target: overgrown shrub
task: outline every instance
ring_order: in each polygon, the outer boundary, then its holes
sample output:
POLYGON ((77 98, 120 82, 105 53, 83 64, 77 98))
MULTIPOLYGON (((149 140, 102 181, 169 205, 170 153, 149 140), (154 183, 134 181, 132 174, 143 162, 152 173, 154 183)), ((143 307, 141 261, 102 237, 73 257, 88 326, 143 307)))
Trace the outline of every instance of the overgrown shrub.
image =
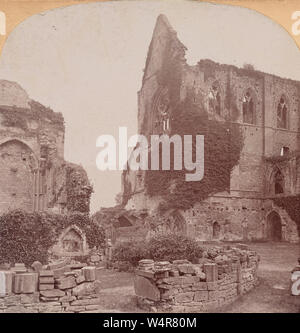
POLYGON ((118 244, 113 251, 113 261, 128 262, 134 266, 138 265, 139 260, 149 258, 158 261, 169 261, 181 259, 187 259, 193 262, 198 258, 202 258, 203 249, 198 242, 184 235, 170 234, 164 234, 155 236, 149 240, 149 242, 142 241, 138 242, 134 241, 130 241, 118 244))
POLYGON ((19 262, 23 262, 29 266, 34 260, 38 260, 42 262, 46 262, 48 256, 47 252, 48 248, 52 245, 55 235, 47 220, 42 218, 41 214, 35 213, 27 213, 18 210, 0 216, 0 263, 7 262, 12 263, 19 262))
POLYGON ((162 235, 157 235, 150 239, 148 245, 150 256, 152 258, 155 260, 165 260, 169 261, 181 259, 187 259, 193 262, 198 258, 202 258, 203 249, 196 240, 190 238, 186 236, 177 234, 160 234, 162 235))
POLYGON ((88 215, 84 214, 76 213, 68 215, 44 213, 30 213, 20 210, 15 210, 0 216, 0 263, 8 262, 11 263, 22 262, 27 265, 31 265, 36 260, 46 264, 48 260, 48 251, 57 241, 63 229, 72 225, 77 225, 85 234, 89 248, 100 248, 104 246, 105 234, 103 228, 92 222, 88 215))
POLYGON ((119 244, 113 249, 112 260, 113 261, 122 261, 131 263, 133 266, 137 266, 138 263, 141 259, 150 258, 149 252, 146 243, 141 241, 140 242, 134 241, 126 241, 128 242, 123 242, 119 244))

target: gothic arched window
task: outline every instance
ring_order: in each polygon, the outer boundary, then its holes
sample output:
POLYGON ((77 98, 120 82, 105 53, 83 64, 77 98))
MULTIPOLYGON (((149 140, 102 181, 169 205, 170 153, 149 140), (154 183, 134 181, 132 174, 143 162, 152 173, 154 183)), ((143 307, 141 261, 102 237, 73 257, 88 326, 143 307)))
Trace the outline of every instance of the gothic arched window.
POLYGON ((246 123, 251 124, 255 124, 255 123, 254 102, 252 94, 251 95, 250 91, 247 91, 243 98, 243 122, 246 123))
POLYGON ((219 115, 221 115, 221 99, 220 90, 217 83, 214 83, 211 88, 208 96, 209 98, 209 107, 210 111, 219 115))
POLYGON ((159 133, 169 131, 170 127, 170 100, 168 90, 167 88, 163 88, 158 91, 157 96, 154 102, 155 116, 154 125, 155 131, 159 133))
POLYGON ((287 129, 288 125, 288 111, 286 98, 283 96, 282 96, 277 106, 277 127, 287 129))

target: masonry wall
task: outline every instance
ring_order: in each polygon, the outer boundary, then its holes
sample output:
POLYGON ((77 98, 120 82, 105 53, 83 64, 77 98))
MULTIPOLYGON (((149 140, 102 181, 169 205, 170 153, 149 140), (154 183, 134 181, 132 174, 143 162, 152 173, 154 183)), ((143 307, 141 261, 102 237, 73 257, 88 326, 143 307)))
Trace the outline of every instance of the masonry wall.
POLYGON ((62 312, 67 313, 90 312, 97 311, 100 307, 100 299, 98 295, 100 288, 100 280, 103 267, 91 266, 67 259, 58 262, 43 266, 38 262, 34 262, 31 268, 27 268, 22 264, 17 264, 10 269, 4 270, 0 270, 0 280, 1 284, 0 291, 0 313, 39 313, 62 312))
POLYGON ((70 208, 70 201, 75 200, 69 196, 78 196, 78 200, 85 201, 79 196, 86 197, 88 202, 85 206, 89 207, 89 199, 91 191, 89 182, 85 171, 80 167, 69 163, 64 160, 64 141, 65 129, 62 115, 30 99, 24 89, 14 82, 0 80, 0 213, 13 209, 19 208, 28 211, 34 211, 53 210, 59 212, 65 212, 70 208), (69 169, 79 174, 72 189, 67 193, 67 182, 70 174, 69 169))
POLYGON ((204 258, 199 260, 199 264, 192 264, 186 260, 176 260, 171 263, 165 262, 155 262, 152 269, 149 260, 142 260, 136 272, 135 283, 135 291, 138 297, 138 302, 139 306, 150 311, 201 312, 212 311, 224 305, 232 303, 240 296, 248 292, 255 287, 258 281, 257 276, 257 271, 259 259, 256 253, 246 247, 238 248, 233 248, 223 249, 219 248, 211 249, 211 259, 204 258))
MULTIPOLYGON (((228 192, 220 193, 210 198, 204 203, 199 203, 192 219, 189 212, 182 212, 186 218, 187 230, 191 235, 195 234, 201 238, 210 239, 212 221, 218 220, 221 225, 225 224, 232 238, 247 239, 257 239, 265 237, 264 228, 266 217, 266 211, 264 206, 266 199, 276 195, 269 190, 275 185, 271 175, 278 166, 284 177, 284 195, 295 195, 300 193, 300 170, 298 160, 291 157, 284 163, 268 163, 265 158, 280 157, 282 147, 287 147, 291 153, 299 152, 300 98, 300 86, 298 82, 257 71, 253 68, 240 69, 234 66, 219 64, 209 60, 201 60, 196 66, 189 66, 184 59, 185 48, 180 42, 172 28, 165 17, 160 16, 157 21, 148 53, 144 77, 139 95, 139 112, 138 116, 139 130, 140 134, 168 134, 168 129, 163 129, 161 125, 157 128, 157 123, 164 119, 160 114, 161 109, 165 110, 172 129, 172 108, 186 99, 188 95, 192 97, 194 103, 207 111, 209 117, 222 122, 227 121, 239 124, 243 137, 243 146, 238 164, 233 168, 230 179, 230 188, 228 192), (254 123, 250 124, 243 121, 243 101, 247 91, 251 92, 254 108, 254 123), (277 127, 277 106, 283 95, 287 103, 287 129, 277 127), (209 95, 214 84, 220 93, 220 114, 212 113, 209 104, 209 95), (164 59, 169 41, 173 47, 168 49, 170 59, 176 59, 177 63, 170 72, 164 59), (170 92, 173 85, 179 84, 179 99, 170 92), (158 80, 160 74, 168 69, 168 78, 163 83, 158 80), (211 209, 207 202, 215 202, 215 208, 211 209), (180 81, 173 80, 174 70, 178 75, 174 77, 180 81)), ((150 198, 146 193, 144 172, 138 172, 128 171, 123 178, 124 187, 130 188, 131 193, 127 197, 127 209, 148 209, 150 213, 154 213, 161 200, 159 196, 150 198)), ((284 239, 293 239, 297 238, 293 231, 284 239)), ((294 230, 295 222, 291 221, 290 229, 294 230)), ((283 227, 285 217, 281 215, 283 227)))

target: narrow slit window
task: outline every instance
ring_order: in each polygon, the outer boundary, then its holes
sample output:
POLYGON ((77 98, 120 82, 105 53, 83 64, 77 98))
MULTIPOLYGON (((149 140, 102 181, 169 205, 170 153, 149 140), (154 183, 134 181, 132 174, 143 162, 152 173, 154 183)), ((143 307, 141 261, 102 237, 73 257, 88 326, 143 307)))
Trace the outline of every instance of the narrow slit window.
POLYGON ((288 112, 287 103, 285 97, 282 96, 277 106, 277 127, 280 128, 287 129, 288 123, 287 121, 288 117, 288 112))
POLYGON ((254 105, 253 98, 250 92, 248 91, 247 91, 243 98, 243 122, 246 123, 251 124, 255 124, 254 109, 254 105))

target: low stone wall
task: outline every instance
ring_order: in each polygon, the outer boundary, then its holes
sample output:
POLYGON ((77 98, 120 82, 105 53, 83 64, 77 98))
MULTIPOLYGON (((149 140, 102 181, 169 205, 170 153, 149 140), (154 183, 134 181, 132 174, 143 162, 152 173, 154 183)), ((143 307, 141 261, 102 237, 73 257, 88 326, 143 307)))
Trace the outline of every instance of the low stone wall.
POLYGON ((0 312, 32 312, 36 313, 49 312, 90 312, 99 308, 99 299, 97 294, 100 287, 99 277, 103 268, 104 267, 88 266, 70 259, 65 259, 60 262, 51 264, 44 266, 38 262, 34 263, 31 268, 26 268, 24 264, 17 264, 13 267, 5 270, 0 270, 0 312))
POLYGON ((146 259, 140 261, 138 269, 135 272, 135 279, 134 283, 136 295, 138 296, 138 305, 142 308, 149 311, 176 312, 202 312, 211 311, 234 301, 240 296, 251 290, 257 283, 257 271, 259 258, 256 252, 250 250, 247 246, 241 245, 237 247, 215 247, 212 251, 216 254, 213 259, 205 258, 199 259, 199 264, 193 264, 186 260, 176 260, 172 262, 156 262, 146 259))

